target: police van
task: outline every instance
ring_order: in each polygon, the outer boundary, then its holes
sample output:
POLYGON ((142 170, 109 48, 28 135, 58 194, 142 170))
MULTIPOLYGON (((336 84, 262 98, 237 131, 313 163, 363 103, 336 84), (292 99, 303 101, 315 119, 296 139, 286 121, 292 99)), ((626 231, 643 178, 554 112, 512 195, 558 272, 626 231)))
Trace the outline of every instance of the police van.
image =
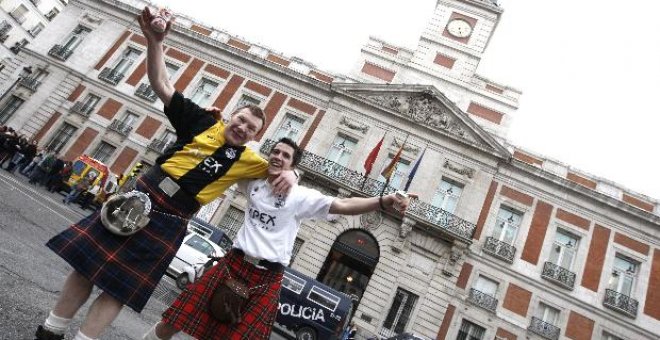
POLYGON ((291 268, 285 268, 280 295, 279 307, 276 323, 295 333, 297 340, 312 340, 339 339, 351 316, 353 304, 350 296, 325 285, 291 268))

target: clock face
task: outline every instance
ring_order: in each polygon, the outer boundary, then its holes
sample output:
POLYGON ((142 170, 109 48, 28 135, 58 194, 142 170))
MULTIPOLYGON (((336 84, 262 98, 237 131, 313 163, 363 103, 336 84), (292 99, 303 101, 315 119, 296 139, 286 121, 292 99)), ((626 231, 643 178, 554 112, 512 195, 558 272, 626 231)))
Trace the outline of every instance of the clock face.
POLYGON ((470 24, 466 20, 460 19, 454 19, 448 23, 447 27, 447 31, 452 35, 459 38, 465 38, 470 36, 472 32, 472 28, 470 24))

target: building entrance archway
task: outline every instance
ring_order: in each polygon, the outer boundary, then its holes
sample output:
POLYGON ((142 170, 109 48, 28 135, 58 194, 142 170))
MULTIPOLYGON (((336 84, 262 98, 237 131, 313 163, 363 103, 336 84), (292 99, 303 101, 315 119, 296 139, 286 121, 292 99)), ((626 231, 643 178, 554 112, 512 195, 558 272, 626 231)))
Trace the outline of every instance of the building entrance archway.
POLYGON ((379 247, 377 241, 371 234, 364 230, 356 229, 352 229, 340 234, 335 241, 318 275, 317 280, 339 291, 355 296, 356 305, 358 304, 365 290, 374 271, 375 267, 379 260, 379 247))

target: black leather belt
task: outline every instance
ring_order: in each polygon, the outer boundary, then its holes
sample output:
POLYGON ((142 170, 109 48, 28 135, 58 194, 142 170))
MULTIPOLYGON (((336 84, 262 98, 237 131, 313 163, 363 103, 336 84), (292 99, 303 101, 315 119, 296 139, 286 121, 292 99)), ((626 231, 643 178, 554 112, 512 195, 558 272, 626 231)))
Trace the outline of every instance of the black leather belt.
POLYGON ((262 267, 269 270, 277 272, 282 272, 285 266, 278 262, 273 262, 262 259, 258 259, 245 254, 243 250, 236 248, 232 248, 232 251, 243 258, 243 261, 247 262, 257 267, 262 267))
MULTIPOLYGON (((161 190, 162 194, 169 197, 168 200, 171 200, 175 204, 176 208, 186 212, 195 213, 200 209, 201 205, 192 194, 186 192, 183 188, 179 188, 171 197, 169 194, 161 190)), ((155 165, 148 170, 144 175, 158 187, 158 184, 167 178, 175 183, 177 181, 162 170, 159 165, 155 165)))

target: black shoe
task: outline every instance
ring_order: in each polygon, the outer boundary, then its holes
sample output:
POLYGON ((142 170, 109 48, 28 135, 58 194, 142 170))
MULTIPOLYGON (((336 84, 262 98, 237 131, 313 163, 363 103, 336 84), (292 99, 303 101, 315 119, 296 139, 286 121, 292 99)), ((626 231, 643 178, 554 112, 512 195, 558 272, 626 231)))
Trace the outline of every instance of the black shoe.
POLYGON ((64 338, 64 334, 56 334, 51 331, 45 329, 40 325, 37 330, 35 334, 35 340, 63 340, 64 338))

